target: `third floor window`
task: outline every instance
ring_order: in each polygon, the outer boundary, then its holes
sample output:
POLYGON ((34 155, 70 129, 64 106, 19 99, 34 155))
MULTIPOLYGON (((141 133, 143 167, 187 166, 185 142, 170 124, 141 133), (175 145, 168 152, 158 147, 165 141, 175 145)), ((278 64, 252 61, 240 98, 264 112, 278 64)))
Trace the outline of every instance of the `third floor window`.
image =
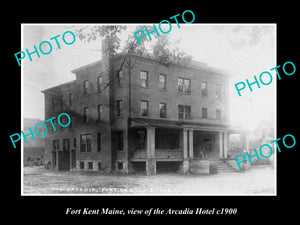
POLYGON ((148 72, 146 71, 140 71, 141 86, 141 87, 146 88, 148 88, 148 72))
POLYGON ((191 93, 191 86, 190 79, 180 78, 178 78, 178 92, 183 93, 191 93))
POLYGON ((83 93, 85 96, 88 92, 89 84, 88 80, 85 80, 83 84, 83 93))

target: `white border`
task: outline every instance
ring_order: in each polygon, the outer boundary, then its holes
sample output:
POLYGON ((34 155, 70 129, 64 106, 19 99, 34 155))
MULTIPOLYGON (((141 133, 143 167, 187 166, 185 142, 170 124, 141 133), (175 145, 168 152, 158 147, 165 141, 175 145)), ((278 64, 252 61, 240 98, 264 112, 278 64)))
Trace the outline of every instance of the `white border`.
MULTIPOLYGON (((275 181, 275 194, 213 194, 178 194, 24 194, 23 179, 23 154, 24 156, 23 149, 24 145, 22 139, 21 140, 21 196, 277 196, 277 151, 274 151, 274 166, 275 171, 274 175, 275 181)), ((21 23, 21 49, 24 49, 23 42, 23 26, 27 25, 34 26, 57 26, 86 25, 128 25, 154 25, 149 23, 132 23, 128 24, 120 23, 33 23, 21 23)), ((224 24, 216 23, 194 23, 192 24, 180 24, 180 26, 236 26, 250 26, 248 25, 256 26, 254 25, 260 26, 273 25, 275 30, 275 57, 274 62, 276 67, 277 63, 277 23, 228 23, 224 24)), ((275 91, 274 96, 276 96, 274 99, 275 101, 275 114, 274 119, 275 124, 274 135, 275 139, 277 139, 277 87, 277 79, 273 79, 275 80, 275 91)), ((21 127, 23 130, 23 106, 24 108, 23 99, 23 71, 24 64, 21 64, 21 127)))

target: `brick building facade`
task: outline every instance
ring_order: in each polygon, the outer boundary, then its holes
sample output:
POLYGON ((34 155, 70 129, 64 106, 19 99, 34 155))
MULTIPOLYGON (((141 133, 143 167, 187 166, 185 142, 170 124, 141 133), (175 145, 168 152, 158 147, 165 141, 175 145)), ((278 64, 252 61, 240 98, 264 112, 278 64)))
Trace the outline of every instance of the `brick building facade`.
POLYGON ((222 159, 227 158, 229 129, 228 130, 229 114, 229 76, 222 71, 209 67, 204 64, 194 62, 189 66, 174 64, 163 65, 157 60, 137 55, 117 55, 111 60, 103 53, 102 60, 83 66, 72 71, 76 76, 75 80, 43 91, 45 98, 45 119, 50 118, 64 112, 68 113, 71 117, 72 121, 71 125, 48 133, 46 137, 45 150, 45 160, 51 164, 51 168, 61 170, 83 170, 118 171, 126 173, 137 171, 144 171, 148 174, 155 174, 157 170, 172 169, 186 173, 190 171, 193 164, 204 162, 208 159, 222 159))

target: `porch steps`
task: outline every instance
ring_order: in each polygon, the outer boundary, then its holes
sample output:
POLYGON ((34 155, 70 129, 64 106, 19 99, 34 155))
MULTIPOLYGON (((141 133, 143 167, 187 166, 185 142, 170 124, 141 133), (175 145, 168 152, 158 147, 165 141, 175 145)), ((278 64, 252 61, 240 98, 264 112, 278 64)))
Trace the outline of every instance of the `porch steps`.
POLYGON ((212 162, 216 164, 217 166, 217 172, 220 173, 235 172, 237 172, 234 168, 227 164, 223 161, 219 159, 210 159, 210 162, 212 162))

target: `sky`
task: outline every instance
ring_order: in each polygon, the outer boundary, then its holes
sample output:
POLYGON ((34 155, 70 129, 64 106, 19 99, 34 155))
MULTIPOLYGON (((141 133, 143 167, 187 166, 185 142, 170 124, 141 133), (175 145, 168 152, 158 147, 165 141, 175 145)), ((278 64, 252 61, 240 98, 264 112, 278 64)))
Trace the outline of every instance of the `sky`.
MULTIPOLYGON (((233 75, 230 79, 230 125, 250 130, 254 130, 259 124, 263 120, 274 118, 276 110, 276 76, 274 71, 269 70, 276 66, 276 25, 272 24, 181 24, 179 29, 176 24, 172 24, 172 30, 167 34, 159 34, 162 35, 168 35, 171 41, 188 54, 192 55, 193 59, 226 71, 233 75), (234 84, 245 80, 254 81, 254 74, 258 77, 262 71, 269 71, 273 76, 273 82, 268 86, 261 85, 260 89, 253 86, 253 93, 246 89, 240 93, 243 95, 239 97, 235 89, 234 84)), ((61 39, 62 34, 67 31, 73 31, 87 24, 22 24, 22 37, 21 50, 24 51, 27 47, 30 52, 34 50, 33 45, 39 46, 42 41, 50 41, 53 48, 51 53, 47 55, 40 54, 40 59, 34 54, 31 61, 26 57, 22 62, 22 117, 37 118, 44 120, 44 96, 40 91, 75 79, 75 74, 70 71, 81 66, 94 62, 101 59, 101 39, 89 43, 81 42, 78 37, 72 45, 66 45, 61 39), (61 49, 57 48, 55 41, 49 39, 60 34, 60 43, 61 49)), ((130 24, 125 31, 120 34, 121 44, 121 48, 129 36, 133 36, 133 31, 135 26, 143 24, 130 24)), ((148 42, 146 46, 151 49, 152 41, 148 42)))

